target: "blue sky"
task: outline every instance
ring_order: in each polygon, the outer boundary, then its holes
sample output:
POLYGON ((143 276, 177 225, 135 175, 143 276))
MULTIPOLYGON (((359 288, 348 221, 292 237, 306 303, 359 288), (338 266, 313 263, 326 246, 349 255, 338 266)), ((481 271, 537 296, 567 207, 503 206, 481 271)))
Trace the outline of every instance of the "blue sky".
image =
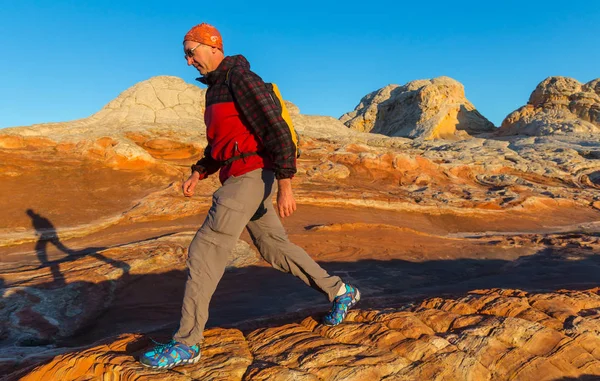
POLYGON ((184 62, 181 41, 189 28, 201 22, 210 22, 222 32, 226 54, 245 54, 256 72, 266 80, 278 84, 285 98, 298 105, 303 113, 338 117, 354 108, 363 96, 388 84, 404 84, 409 81, 446 75, 463 83, 467 97, 481 113, 497 125, 511 112, 526 103, 535 86, 548 76, 570 76, 584 83, 600 76, 600 1, 567 2, 541 1, 458 2, 436 1, 403 3, 398 1, 358 2, 306 1, 302 2, 172 1, 53 1, 2 0, 0 10, 0 127, 78 119, 91 115, 132 85, 156 75, 176 75, 193 84, 198 73, 184 62))

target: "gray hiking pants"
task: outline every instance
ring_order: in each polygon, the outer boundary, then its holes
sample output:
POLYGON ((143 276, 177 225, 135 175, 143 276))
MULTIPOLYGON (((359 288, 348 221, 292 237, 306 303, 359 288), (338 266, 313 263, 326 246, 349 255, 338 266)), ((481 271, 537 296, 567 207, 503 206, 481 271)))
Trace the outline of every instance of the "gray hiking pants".
POLYGON ((325 294, 332 301, 343 283, 339 277, 330 275, 323 269, 301 248, 290 242, 272 203, 272 196, 274 181, 274 171, 263 169, 258 169, 237 177, 231 177, 214 193, 211 207, 203 224, 190 244, 187 261, 188 275, 186 283, 179 331, 173 336, 175 340, 191 346, 201 342, 203 338, 203 331, 208 318, 209 303, 217 285, 224 273, 228 258, 244 228, 247 228, 254 243, 263 258, 276 269, 284 272, 291 273, 308 285, 325 294))

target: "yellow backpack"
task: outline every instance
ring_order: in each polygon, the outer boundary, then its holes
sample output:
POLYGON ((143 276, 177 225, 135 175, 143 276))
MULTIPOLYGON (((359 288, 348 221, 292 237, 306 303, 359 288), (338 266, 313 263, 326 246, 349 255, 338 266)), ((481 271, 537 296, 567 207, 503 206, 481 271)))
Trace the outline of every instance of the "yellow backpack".
MULTIPOLYGON (((278 87, 275 83, 266 83, 265 81, 265 85, 270 94, 273 101, 278 107, 281 115, 283 119, 286 123, 290 131, 291 136, 296 149, 296 158, 299 158, 301 154, 301 150, 299 149, 299 145, 300 139, 299 135, 295 129, 291 118, 288 110, 282 97, 278 87)), ((234 93, 231 90, 229 78, 229 73, 231 69, 228 70, 225 81, 234 99, 235 99, 234 93)))

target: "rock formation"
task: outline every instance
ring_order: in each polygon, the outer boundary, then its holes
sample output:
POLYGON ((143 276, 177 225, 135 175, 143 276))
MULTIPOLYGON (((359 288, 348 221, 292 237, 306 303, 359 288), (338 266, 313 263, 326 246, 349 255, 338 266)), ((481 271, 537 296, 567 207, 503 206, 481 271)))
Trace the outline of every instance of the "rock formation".
POLYGON ((40 124, 27 127, 19 127, 2 129, 0 139, 0 147, 7 150, 44 148, 51 149, 58 153, 66 152, 71 156, 77 154, 82 159, 93 159, 118 169, 136 168, 157 165, 157 160, 166 156, 181 159, 187 159, 198 156, 205 141, 202 137, 204 133, 203 113, 204 103, 204 91, 176 77, 160 76, 138 83, 122 93, 98 112, 90 117, 70 122, 40 124))
POLYGON ((403 86, 389 85, 364 97, 354 111, 345 114, 339 119, 349 128, 363 132, 376 133, 394 137, 405 137, 413 139, 455 139, 464 138, 484 132, 490 132, 495 129, 492 123, 482 116, 465 97, 464 88, 459 82, 447 77, 440 77, 430 80, 419 80, 410 82, 403 86))
POLYGON ((120 380, 284 380, 430 380, 553 380, 584 375, 600 375, 600 297, 597 289, 582 292, 529 293, 518 290, 500 290, 478 291, 457 299, 435 298, 425 300, 417 304, 382 310, 350 311, 347 322, 337 327, 325 327, 311 317, 286 325, 257 329, 245 335, 237 329, 211 329, 207 331, 202 360, 196 365, 181 368, 176 372, 148 370, 131 358, 151 343, 140 335, 128 334, 97 345, 57 356, 47 364, 34 369, 21 380, 51 379, 58 376, 74 379, 85 377, 109 377, 120 380))
POLYGON ((523 106, 506 117, 497 133, 502 136, 513 135, 528 135, 533 136, 586 134, 598 136, 600 129, 600 79, 593 80, 583 85, 574 79, 565 77, 549 77, 540 83, 532 93, 527 105, 523 106))
MULTIPOLYGON (((317 323, 330 304, 324 297, 291 277, 266 266, 242 235, 212 303, 201 363, 167 372, 144 369, 134 360, 153 338, 167 341, 178 323, 186 271, 187 246, 202 222, 218 183, 215 175, 199 184, 193 199, 181 197, 181 185, 206 144, 202 114, 203 91, 174 77, 156 77, 132 87, 91 117, 82 120, 0 130, 0 194, 10 196, 0 198, 0 372, 2 380, 33 379, 154 379, 259 380, 282 379, 327 380, 429 379, 436 380, 552 380, 570 377, 600 376, 598 342, 600 223, 600 140, 597 135, 565 134, 539 137, 472 135, 493 128, 466 100, 461 85, 446 77, 389 87, 365 97, 358 110, 344 122, 364 127, 350 128, 332 117, 303 115, 292 103, 287 104, 300 135, 302 152, 293 186, 299 210, 284 222, 292 241, 302 246, 329 271, 360 286, 364 298, 345 324, 330 329, 317 323)), ((542 106, 561 97, 547 89, 531 97, 542 106)), ((577 118, 592 117, 593 107, 576 106, 577 118)), ((583 92, 597 91, 598 81, 580 87, 583 92)))

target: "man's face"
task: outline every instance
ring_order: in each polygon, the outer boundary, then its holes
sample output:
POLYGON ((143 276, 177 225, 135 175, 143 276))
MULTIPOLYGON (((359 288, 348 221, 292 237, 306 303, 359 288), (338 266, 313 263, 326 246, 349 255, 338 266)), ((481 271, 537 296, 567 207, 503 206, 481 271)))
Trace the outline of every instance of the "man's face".
POLYGON ((184 41, 184 52, 186 60, 189 66, 193 66, 199 71, 201 75, 205 75, 209 72, 215 69, 212 65, 213 57, 212 47, 192 41, 184 41))

